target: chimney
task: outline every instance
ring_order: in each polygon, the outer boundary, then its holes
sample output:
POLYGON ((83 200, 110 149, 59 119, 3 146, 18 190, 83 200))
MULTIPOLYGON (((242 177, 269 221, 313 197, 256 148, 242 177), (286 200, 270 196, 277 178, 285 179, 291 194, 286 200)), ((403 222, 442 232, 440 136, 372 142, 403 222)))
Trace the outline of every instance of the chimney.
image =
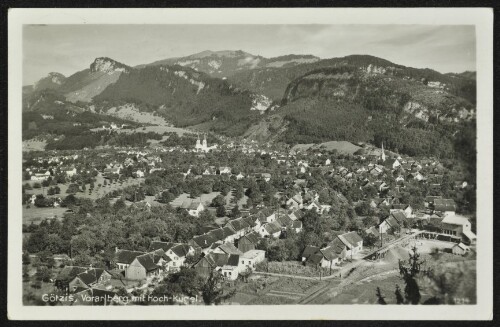
POLYGON ((119 249, 117 248, 119 247, 115 247, 115 253, 117 253, 119 249))

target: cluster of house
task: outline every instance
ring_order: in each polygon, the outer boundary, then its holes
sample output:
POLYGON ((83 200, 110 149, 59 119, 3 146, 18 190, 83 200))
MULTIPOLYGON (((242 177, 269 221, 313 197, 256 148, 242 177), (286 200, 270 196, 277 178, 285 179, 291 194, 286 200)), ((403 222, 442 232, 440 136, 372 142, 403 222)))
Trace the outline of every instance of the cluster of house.
POLYGON ((51 169, 38 169, 26 168, 26 170, 29 174, 30 176, 30 180, 35 181, 42 181, 46 180, 55 173, 52 172, 56 171, 64 174, 68 177, 71 177, 77 174, 77 169, 74 167, 63 166, 61 167, 56 167, 55 169, 49 168, 51 169))
POLYGON ((113 176, 120 175, 123 169, 133 167, 132 176, 136 178, 140 178, 144 177, 146 173, 152 173, 155 171, 161 170, 158 165, 162 162, 162 158, 157 155, 150 155, 146 152, 138 151, 130 151, 121 151, 118 153, 124 153, 128 156, 121 162, 115 161, 106 164, 106 166, 102 172, 103 177, 108 178, 113 176))
POLYGON ((371 233, 377 237, 381 234, 387 233, 389 230, 398 231, 411 226, 415 226, 418 221, 424 229, 440 234, 447 235, 449 239, 456 241, 457 243, 464 242, 467 244, 474 244, 477 238, 471 229, 471 223, 467 217, 456 214, 456 205, 453 199, 445 199, 440 196, 427 196, 424 203, 426 210, 414 212, 410 205, 400 204, 389 204, 390 214, 376 227, 369 228, 366 232, 371 233))
POLYGON ((113 277, 142 281, 158 275, 162 272, 174 272, 185 266, 187 257, 192 256, 201 258, 192 266, 200 275, 206 276, 213 270, 219 271, 229 280, 236 280, 240 274, 245 274, 256 269, 256 265, 265 259, 265 251, 256 248, 263 237, 277 237, 288 228, 293 228, 298 233, 302 228, 302 223, 297 220, 300 216, 299 212, 268 212, 262 211, 256 214, 238 218, 228 222, 225 226, 211 229, 201 235, 195 236, 186 243, 180 243, 153 241, 147 252, 121 249, 116 249, 111 265, 112 270, 71 266, 65 266, 56 278, 56 287, 71 293, 76 293, 91 289, 110 289, 109 282, 113 277))
POLYGON ((337 235, 334 240, 325 247, 321 248, 314 246, 307 246, 302 253, 302 261, 307 265, 318 267, 329 268, 336 266, 343 261, 347 259, 351 259, 363 249, 363 239, 355 232, 351 231, 343 234, 337 235))
POLYGON ((305 209, 308 210, 314 210, 320 214, 331 211, 331 206, 326 204, 321 204, 319 201, 319 194, 313 191, 306 188, 302 188, 302 192, 299 191, 297 192, 285 202, 287 208, 295 210, 305 209))

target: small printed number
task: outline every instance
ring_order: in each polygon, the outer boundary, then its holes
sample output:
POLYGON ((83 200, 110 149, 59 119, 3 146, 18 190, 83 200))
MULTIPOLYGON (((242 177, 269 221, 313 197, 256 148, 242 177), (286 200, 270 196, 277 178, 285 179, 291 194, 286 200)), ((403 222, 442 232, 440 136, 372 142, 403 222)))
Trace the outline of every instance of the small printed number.
POLYGON ((469 304, 469 298, 461 298, 455 297, 454 299, 454 303, 457 304, 469 304))

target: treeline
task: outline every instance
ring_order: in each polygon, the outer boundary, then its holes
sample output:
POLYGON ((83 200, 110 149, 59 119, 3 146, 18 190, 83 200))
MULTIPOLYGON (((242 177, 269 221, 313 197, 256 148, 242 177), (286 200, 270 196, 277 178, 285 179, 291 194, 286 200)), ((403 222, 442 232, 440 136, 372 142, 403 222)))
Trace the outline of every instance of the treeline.
POLYGON ((30 253, 48 252, 53 254, 58 253, 65 253, 72 256, 75 265, 87 265, 92 264, 96 267, 105 267, 113 257, 115 247, 132 250, 146 251, 153 240, 180 242, 186 242, 201 231, 201 226, 214 218, 206 213, 200 217, 192 217, 183 210, 177 210, 168 206, 154 207, 148 210, 126 205, 123 200, 118 200, 111 206, 109 199, 98 199, 94 205, 91 200, 78 199, 71 207, 75 213, 67 213, 61 221, 56 219, 43 221, 38 225, 24 226, 25 230, 31 233, 25 242, 23 248, 30 253))
POLYGON ((149 132, 145 133, 141 132, 135 133, 121 133, 105 131, 95 132, 85 131, 80 134, 65 136, 56 140, 49 141, 46 146, 46 150, 78 150, 86 148, 94 148, 100 145, 104 146, 105 145, 123 147, 143 147, 149 144, 147 141, 151 139, 158 140, 162 140, 162 135, 154 132, 149 132))
POLYGON ((116 123, 117 125, 126 124, 133 126, 137 126, 139 124, 118 118, 91 112, 81 108, 77 109, 66 107, 66 104, 60 105, 52 104, 52 107, 44 109, 38 109, 35 111, 24 111, 22 117, 22 136, 24 140, 33 138, 44 135, 71 136, 76 136, 84 134, 90 129, 101 127, 106 124, 112 123, 116 123))

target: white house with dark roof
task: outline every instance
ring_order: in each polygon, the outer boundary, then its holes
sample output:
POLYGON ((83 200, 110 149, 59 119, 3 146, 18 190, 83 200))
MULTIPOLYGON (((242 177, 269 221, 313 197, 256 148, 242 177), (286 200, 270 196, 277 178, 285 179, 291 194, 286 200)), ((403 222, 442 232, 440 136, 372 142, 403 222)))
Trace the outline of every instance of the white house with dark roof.
POLYGON ((475 234, 471 231, 471 222, 465 217, 460 215, 452 214, 447 214, 441 222, 442 226, 443 233, 448 235, 465 238, 469 243, 474 243, 477 238, 475 234))

